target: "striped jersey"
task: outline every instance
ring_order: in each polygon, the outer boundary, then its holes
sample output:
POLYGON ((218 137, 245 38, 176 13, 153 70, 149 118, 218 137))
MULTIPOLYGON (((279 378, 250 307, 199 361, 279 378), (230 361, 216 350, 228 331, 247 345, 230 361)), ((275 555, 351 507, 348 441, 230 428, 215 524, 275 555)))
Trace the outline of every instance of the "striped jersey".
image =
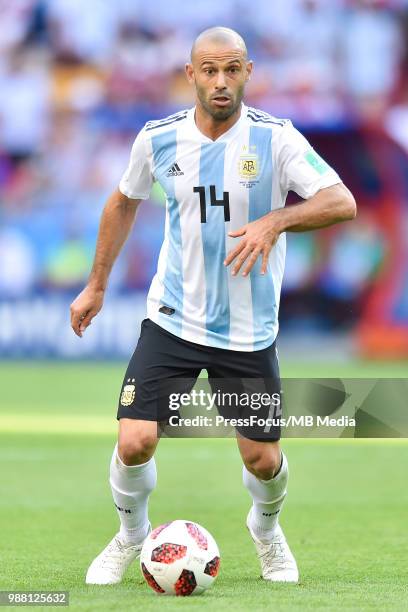
POLYGON ((339 176, 315 151, 289 120, 282 120, 242 104, 240 117, 232 127, 214 141, 200 132, 195 122, 195 108, 182 111, 162 120, 147 122, 133 144, 129 165, 120 182, 120 191, 130 198, 145 199, 149 197, 153 182, 158 180, 166 195, 166 213, 164 241, 159 256, 157 271, 152 281, 147 299, 147 317, 166 330, 186 340, 208 346, 240 351, 262 350, 272 344, 278 332, 278 312, 285 257, 285 233, 281 235, 270 253, 267 274, 260 275, 261 264, 260 257, 247 277, 231 275, 233 265, 223 266, 226 255, 241 239, 228 236, 229 232, 284 206, 288 191, 293 190, 303 198, 309 198, 322 188, 341 182, 339 176))

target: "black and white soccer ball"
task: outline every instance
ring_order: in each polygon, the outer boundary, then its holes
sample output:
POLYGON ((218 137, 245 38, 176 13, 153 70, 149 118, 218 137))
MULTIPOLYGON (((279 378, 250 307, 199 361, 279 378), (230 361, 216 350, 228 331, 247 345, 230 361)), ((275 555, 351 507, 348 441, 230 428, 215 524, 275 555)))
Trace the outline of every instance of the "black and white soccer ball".
POLYGON ((212 585, 219 571, 220 555, 218 547, 213 537, 205 528, 194 522, 186 520, 176 520, 159 526, 152 531, 143 544, 140 559, 141 570, 149 586, 159 594, 185 596, 201 594, 212 585))

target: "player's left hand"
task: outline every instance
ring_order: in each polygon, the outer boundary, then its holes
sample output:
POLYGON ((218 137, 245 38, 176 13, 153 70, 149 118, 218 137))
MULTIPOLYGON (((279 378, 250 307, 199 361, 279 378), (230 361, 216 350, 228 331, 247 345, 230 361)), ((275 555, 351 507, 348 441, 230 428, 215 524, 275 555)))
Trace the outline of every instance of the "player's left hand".
POLYGON ((262 256, 261 274, 265 274, 267 269, 269 255, 272 248, 279 238, 280 232, 275 228, 271 227, 271 223, 269 219, 261 218, 243 226, 238 230, 229 232, 228 235, 232 237, 238 237, 243 236, 243 238, 234 249, 229 252, 223 264, 227 266, 235 260, 232 270, 232 275, 237 275, 245 262, 246 265, 243 271, 243 276, 247 276, 252 269, 258 257, 262 256))

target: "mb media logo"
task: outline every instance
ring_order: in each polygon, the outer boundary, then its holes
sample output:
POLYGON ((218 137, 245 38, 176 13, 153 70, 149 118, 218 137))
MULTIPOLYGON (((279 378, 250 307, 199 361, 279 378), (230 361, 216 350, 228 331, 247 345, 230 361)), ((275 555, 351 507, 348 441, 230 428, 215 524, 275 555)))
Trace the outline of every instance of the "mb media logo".
POLYGON ((179 176, 184 175, 184 172, 182 172, 178 164, 176 163, 174 163, 169 169, 166 174, 167 177, 175 176, 179 176))

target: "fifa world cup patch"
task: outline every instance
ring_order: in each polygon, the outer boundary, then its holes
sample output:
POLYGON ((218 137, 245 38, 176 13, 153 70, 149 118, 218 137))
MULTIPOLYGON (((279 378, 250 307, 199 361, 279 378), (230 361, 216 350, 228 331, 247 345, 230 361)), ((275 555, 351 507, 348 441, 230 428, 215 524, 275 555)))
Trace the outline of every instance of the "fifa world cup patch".
MULTIPOLYGON (((135 398, 135 385, 133 384, 126 384, 123 388, 121 395, 120 401, 121 405, 126 406, 128 406, 132 404, 135 398)), ((134 383, 136 379, 130 379, 130 378, 125 382, 130 383, 134 383)))
POLYGON ((310 150, 305 153, 304 157, 307 162, 321 175, 325 174, 330 168, 328 164, 313 150, 310 150))

